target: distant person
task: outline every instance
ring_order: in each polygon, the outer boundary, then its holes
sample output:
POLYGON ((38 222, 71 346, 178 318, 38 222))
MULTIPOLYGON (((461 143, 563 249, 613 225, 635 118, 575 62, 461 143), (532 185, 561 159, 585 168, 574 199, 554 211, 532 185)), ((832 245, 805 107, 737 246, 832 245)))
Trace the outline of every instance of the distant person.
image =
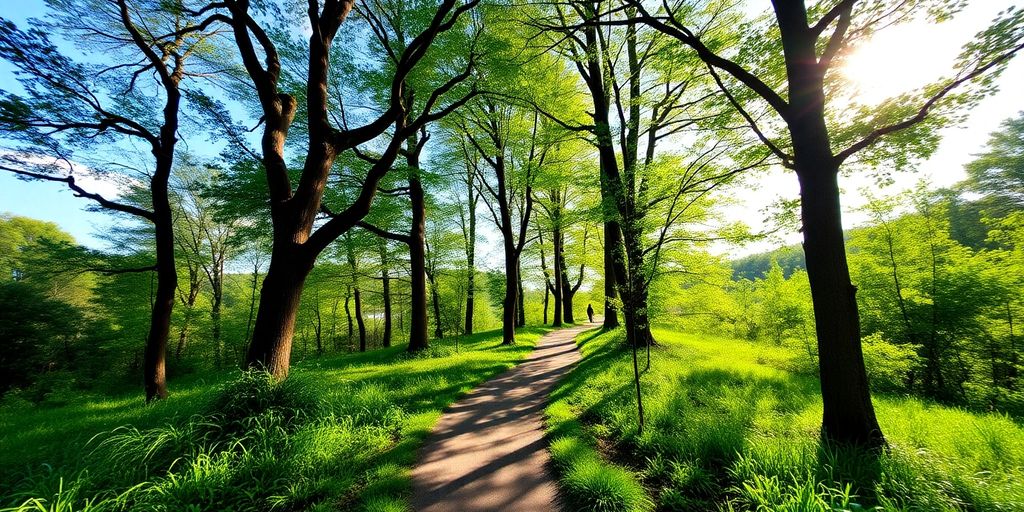
POLYGON ((587 314, 589 319, 589 322, 592 323, 594 322, 594 310, 592 306, 592 304, 588 304, 587 310, 587 314))

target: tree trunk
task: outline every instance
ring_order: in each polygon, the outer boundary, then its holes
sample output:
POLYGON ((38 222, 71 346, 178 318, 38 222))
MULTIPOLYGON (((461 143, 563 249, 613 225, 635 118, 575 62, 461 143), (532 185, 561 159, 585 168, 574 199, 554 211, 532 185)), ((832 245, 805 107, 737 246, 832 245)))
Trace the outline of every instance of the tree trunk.
POLYGON ((222 336, 222 304, 223 294, 222 290, 215 290, 211 306, 211 314, 212 336, 214 348, 214 360, 215 368, 220 369, 224 366, 224 360, 222 336))
POLYGON ((817 36, 808 29, 807 12, 804 3, 774 1, 773 5, 779 25, 785 58, 789 93, 788 127, 793 149, 793 163, 801 188, 801 209, 806 266, 812 297, 819 354, 819 369, 823 403, 822 435, 838 443, 882 447, 885 441, 876 419, 870 395, 861 346, 859 316, 856 301, 856 288, 851 284, 843 234, 838 178, 839 164, 832 152, 829 133, 825 121, 825 100, 823 71, 817 63, 817 36))
POLYGON ((843 235, 837 178, 838 169, 818 166, 825 160, 811 161, 818 165, 797 166, 800 182, 805 256, 813 303, 818 344, 820 381, 824 408, 822 434, 835 441, 870 446, 882 446, 884 441, 871 401, 860 338, 859 317, 856 302, 856 290, 850 280, 843 235))
POLYGON ((316 301, 314 305, 314 313, 315 317, 314 332, 317 355, 323 355, 322 322, 321 309, 320 307, 319 294, 317 293, 316 301))
POLYGON ((548 316, 550 293, 550 282, 546 279, 545 286, 545 293, 543 303, 543 321, 542 323, 546 325, 548 322, 548 316))
POLYGON ((604 310, 603 329, 613 329, 619 327, 618 312, 614 301, 618 299, 614 266, 614 247, 621 245, 620 229, 617 222, 607 220, 604 224, 604 291, 605 299, 604 310))
POLYGON ((596 126, 595 133, 599 156, 600 187, 604 222, 604 271, 605 305, 603 329, 612 329, 620 326, 615 303, 618 295, 619 284, 616 257, 621 251, 621 228, 619 221, 621 213, 617 200, 612 179, 618 179, 619 174, 609 127, 607 96, 608 92, 597 54, 597 37, 595 31, 587 29, 586 36, 588 55, 588 67, 591 73, 588 84, 595 109, 592 115, 596 126))
POLYGON ((564 311, 562 305, 561 293, 559 290, 561 286, 556 272, 555 277, 555 281, 552 286, 553 308, 553 314, 552 327, 559 327, 563 326, 563 313, 564 311))
POLYGON ((297 254, 298 250, 289 242, 284 242, 276 235, 270 263, 260 294, 260 305, 257 313, 252 341, 249 347, 246 359, 247 367, 268 371, 277 381, 287 378, 290 362, 290 356, 296 318, 305 281, 312 268, 312 261, 297 254))
POLYGON ((329 335, 332 345, 333 350, 336 352, 340 351, 339 337, 337 334, 337 316, 338 306, 340 302, 340 297, 335 296, 332 304, 331 315, 331 321, 329 335))
POLYGON ((506 269, 505 292, 503 302, 502 323, 503 345, 510 345, 515 343, 515 328, 517 316, 518 296, 518 286, 517 271, 518 263, 516 260, 514 252, 511 248, 511 239, 506 242, 505 258, 506 256, 506 269))
POLYGON ((548 196, 550 200, 549 218, 551 223, 552 245, 553 252, 552 263, 552 273, 554 278, 552 292, 556 296, 554 326, 561 326, 563 322, 572 323, 573 319, 571 307, 571 287, 566 270, 564 220, 565 195, 561 189, 556 188, 549 191, 548 196))
MULTIPOLYGON (((565 296, 565 292, 568 287, 561 269, 563 265, 564 251, 562 245, 564 242, 564 237, 561 232, 560 221, 557 217, 557 213, 552 221, 552 242, 553 252, 552 271, 554 278, 554 294, 556 298, 555 305, 555 321, 553 326, 561 326, 566 321, 564 304, 565 296)), ((553 209, 557 212, 557 205, 553 209)))
POLYGON ((409 242, 410 266, 411 270, 410 281, 411 291, 410 310, 411 316, 410 321, 409 344, 408 350, 412 352, 425 349, 429 347, 428 332, 425 250, 425 199, 422 184, 414 168, 410 175, 409 184, 412 209, 412 219, 409 242))
MULTIPOLYGON (((199 275, 198 263, 190 261, 186 260, 188 267, 189 276, 187 293, 179 298, 184 308, 184 314, 179 332, 178 342, 175 351, 175 359, 180 360, 188 344, 195 310, 195 306, 200 292, 201 282, 199 275)), ((194 256, 198 257, 198 253, 194 256)))
POLYGON ((167 345, 174 303, 174 296, 177 285, 177 272, 175 267, 173 223, 167 187, 170 170, 170 157, 162 164, 152 180, 151 187, 154 210, 154 220, 156 251, 156 264, 157 284, 151 314, 151 320, 144 355, 144 387, 147 402, 167 397, 166 366, 167 345))
POLYGON ((184 304, 185 308, 184 315, 181 326, 179 330, 179 336, 177 345, 175 351, 175 359, 180 360, 188 341, 189 330, 190 330, 193 311, 192 305, 187 303, 184 304))
POLYGON ((467 283, 467 294, 465 307, 464 332, 465 335, 469 335, 473 334, 473 320, 475 276, 475 269, 471 263, 468 270, 467 283))
POLYGON ((568 286, 564 291, 564 295, 562 300, 563 312, 563 320, 567 323, 571 324, 575 322, 573 310, 573 300, 574 294, 568 286))
POLYGON ((355 315, 358 327, 359 339, 359 348, 360 352, 365 352, 367 348, 366 330, 362 312, 361 296, 359 287, 357 285, 354 289, 355 315))
POLYGON ((177 278, 166 276, 158 277, 156 291, 151 316, 151 323, 143 359, 146 398, 147 402, 157 399, 167 398, 166 364, 167 340, 169 333, 174 301, 174 284, 166 282, 177 278))
POLYGON ((473 334, 474 301, 475 287, 475 247, 476 225, 476 192, 473 185, 475 175, 470 167, 467 172, 467 179, 468 211, 466 245, 467 269, 467 287, 466 306, 464 324, 464 334, 469 335, 473 334))
POLYGON ((436 281, 432 275, 428 275, 430 281, 432 302, 434 314, 435 328, 434 335, 436 339, 443 339, 443 332, 441 320, 440 305, 440 300, 436 281))
POLYGON ((558 232, 556 238, 560 239, 557 245, 556 272, 561 276, 559 280, 561 283, 561 303, 563 311, 563 321, 570 324, 574 323, 573 302, 574 291, 568 277, 567 265, 564 253, 565 251, 565 235, 563 231, 558 232))
POLYGON ((245 343, 248 344, 251 338, 252 328, 257 305, 257 291, 259 287, 259 273, 258 264, 254 264, 254 270, 252 274, 252 282, 250 298, 249 312, 246 326, 245 343))
POLYGON ((382 268, 382 290, 384 313, 384 324, 382 340, 382 345, 386 348, 391 346, 392 336, 392 309, 390 283, 390 276, 386 266, 382 268))
POLYGON ((615 277, 623 306, 628 342, 638 347, 645 347, 653 345, 655 341, 651 332, 647 308, 648 304, 648 292, 642 266, 642 259, 639 233, 632 231, 623 233, 623 242, 615 252, 613 260, 613 267, 616 273, 615 277))
POLYGON ((354 331, 354 327, 352 315, 350 307, 351 293, 351 287, 347 287, 344 306, 347 322, 347 344, 351 348, 354 331))
POLYGON ((212 329, 212 336, 214 348, 214 360, 215 368, 222 369, 223 365, 222 318, 223 284, 224 263, 222 259, 217 264, 214 271, 212 286, 211 323, 212 329))
POLYGON ((525 309, 524 294, 521 269, 520 269, 518 264, 516 269, 517 291, 517 307, 516 326, 521 327, 526 325, 525 314, 525 309))

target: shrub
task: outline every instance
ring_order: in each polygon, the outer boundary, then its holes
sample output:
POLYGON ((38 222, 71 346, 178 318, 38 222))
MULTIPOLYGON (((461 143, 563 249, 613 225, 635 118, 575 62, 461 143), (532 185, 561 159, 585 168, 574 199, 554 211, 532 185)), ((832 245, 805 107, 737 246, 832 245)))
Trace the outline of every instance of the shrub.
POLYGON ((642 512, 652 510, 654 505, 647 496, 646 492, 629 471, 603 462, 598 457, 576 457, 567 469, 561 482, 567 498, 573 509, 583 512, 642 512))
POLYGON ((877 391, 899 392, 907 390, 907 377, 921 365, 921 359, 912 345, 898 345, 890 343, 883 339, 879 333, 874 333, 863 337, 862 344, 865 362, 871 388, 877 391))

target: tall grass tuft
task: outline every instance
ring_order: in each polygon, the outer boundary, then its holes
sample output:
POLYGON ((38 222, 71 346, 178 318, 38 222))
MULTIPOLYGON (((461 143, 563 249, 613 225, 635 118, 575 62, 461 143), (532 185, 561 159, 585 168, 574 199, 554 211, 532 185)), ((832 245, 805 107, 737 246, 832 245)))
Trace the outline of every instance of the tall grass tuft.
POLYGON ((264 372, 236 372, 196 379, 189 385, 179 382, 170 398, 144 408, 135 394, 122 399, 82 397, 76 402, 49 409, 10 407, 0 410, 0 437, 6 446, 0 453, 0 511, 293 511, 408 511, 409 473, 417 450, 443 408, 477 384, 509 368, 526 355, 545 330, 530 327, 519 333, 516 347, 499 347, 499 330, 461 339, 459 354, 440 348, 428 357, 405 357, 402 347, 335 356, 293 366, 290 379, 278 383, 264 372))

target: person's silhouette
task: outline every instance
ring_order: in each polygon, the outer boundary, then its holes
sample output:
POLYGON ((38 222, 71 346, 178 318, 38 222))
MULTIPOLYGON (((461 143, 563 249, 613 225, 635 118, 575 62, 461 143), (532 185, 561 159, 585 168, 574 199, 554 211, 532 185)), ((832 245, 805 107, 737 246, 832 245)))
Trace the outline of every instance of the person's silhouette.
POLYGON ((588 304, 587 311, 587 313, 590 323, 594 323, 594 310, 592 306, 592 304, 588 304))

